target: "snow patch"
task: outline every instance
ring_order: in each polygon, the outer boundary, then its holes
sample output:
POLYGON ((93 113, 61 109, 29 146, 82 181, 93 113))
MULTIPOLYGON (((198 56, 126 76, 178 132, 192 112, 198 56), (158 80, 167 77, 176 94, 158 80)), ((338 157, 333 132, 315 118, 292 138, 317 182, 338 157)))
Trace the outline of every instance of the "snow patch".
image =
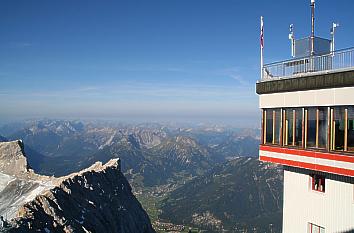
POLYGON ((116 134, 116 132, 114 132, 111 136, 104 144, 99 147, 100 150, 104 148, 106 146, 107 146, 111 145, 114 138, 116 134))

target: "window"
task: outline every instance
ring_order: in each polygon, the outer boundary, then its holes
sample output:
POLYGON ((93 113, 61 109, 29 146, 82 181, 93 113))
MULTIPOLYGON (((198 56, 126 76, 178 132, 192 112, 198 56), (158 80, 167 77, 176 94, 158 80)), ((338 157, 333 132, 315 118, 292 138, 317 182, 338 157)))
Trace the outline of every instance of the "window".
POLYGON ((326 148, 327 144, 328 132, 328 108, 324 107, 320 107, 318 108, 310 108, 306 109, 306 116, 307 120, 306 127, 306 147, 319 148, 326 148))
POLYGON ((316 147, 316 135, 317 117, 317 109, 315 108, 311 108, 307 109, 307 142, 306 146, 309 147, 316 147))
POLYGON ((279 109, 275 109, 274 112, 274 120, 275 118, 274 125, 274 133, 273 138, 274 136, 274 143, 272 144, 280 144, 280 134, 281 118, 281 110, 279 109))
POLYGON ((295 143, 293 139, 294 139, 294 135, 295 131, 294 130, 295 126, 294 121, 295 110, 291 109, 286 109, 285 112, 284 132, 284 145, 294 145, 295 143))
POLYGON ((265 119, 266 118, 264 122, 265 124, 265 135, 266 133, 265 139, 265 143, 270 143, 270 145, 273 141, 273 110, 271 109, 267 109, 264 115, 265 115, 265 119))
POLYGON ((272 144, 279 144, 280 135, 281 117, 281 110, 279 109, 266 109, 264 115, 265 119, 264 120, 264 128, 265 136, 264 134, 265 139, 265 143, 272 144))
POLYGON ((302 129, 303 109, 301 108, 297 108, 295 111, 295 145, 298 146, 302 146, 302 129))
POLYGON ((344 107, 335 107, 331 109, 332 124, 331 139, 331 149, 334 150, 344 150, 344 141, 345 135, 344 131, 345 127, 345 113, 346 111, 344 107))
POLYGON ((323 227, 321 227, 312 223, 308 223, 308 233, 325 233, 325 228, 323 227))
POLYGON ((333 107, 328 107, 288 108, 282 109, 278 108, 270 109, 263 109, 262 142, 264 144, 273 144, 283 146, 295 146, 301 148, 314 148, 325 149, 328 151, 343 151, 354 152, 354 106, 335 106, 333 107))
POLYGON ((327 148, 328 134, 328 108, 326 107, 319 107, 318 110, 318 120, 317 127, 318 125, 317 146, 319 148, 327 148))
POLYGON ((311 176, 311 182, 312 190, 318 191, 321 192, 325 192, 325 177, 320 175, 314 174, 312 175, 311 176))
POLYGON ((349 106, 347 109, 347 150, 350 151, 354 152, 354 106, 349 106))

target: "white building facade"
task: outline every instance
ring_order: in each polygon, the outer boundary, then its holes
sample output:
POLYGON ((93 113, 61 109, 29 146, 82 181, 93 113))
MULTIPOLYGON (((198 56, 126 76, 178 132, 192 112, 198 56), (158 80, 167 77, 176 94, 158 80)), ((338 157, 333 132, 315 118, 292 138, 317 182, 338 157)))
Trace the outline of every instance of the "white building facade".
POLYGON ((262 118, 262 129, 259 156, 260 161, 276 163, 284 166, 283 233, 315 233, 354 232, 354 52, 354 48, 344 51, 352 60, 346 62, 346 67, 337 67, 336 55, 331 54, 291 60, 264 66, 264 77, 256 85, 256 91, 259 95, 262 118), (311 63, 326 63, 322 70, 318 65, 311 65, 311 63), (304 66, 315 67, 315 70, 306 68, 304 66), (278 69, 273 69, 276 64, 278 69))

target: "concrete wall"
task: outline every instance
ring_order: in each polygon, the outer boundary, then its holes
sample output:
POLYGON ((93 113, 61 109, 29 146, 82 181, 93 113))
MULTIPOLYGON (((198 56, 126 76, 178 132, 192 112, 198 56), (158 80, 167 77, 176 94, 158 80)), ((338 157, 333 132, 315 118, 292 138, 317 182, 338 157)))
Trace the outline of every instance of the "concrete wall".
POLYGON ((276 108, 295 107, 318 106, 325 106, 348 105, 354 105, 354 87, 344 87, 342 88, 323 89, 317 90, 299 91, 291 92, 287 92, 267 94, 261 94, 259 98, 260 108, 276 108))
POLYGON ((349 180, 345 180, 346 177, 341 177, 344 179, 335 179, 333 175, 329 175, 332 179, 326 177, 326 189, 325 193, 314 191, 311 189, 309 173, 311 171, 303 172, 299 172, 292 168, 284 169, 284 196, 283 219, 283 233, 293 233, 300 232, 304 233, 308 232, 307 226, 309 222, 325 228, 325 233, 340 232, 349 232, 350 230, 354 230, 354 184, 349 180))

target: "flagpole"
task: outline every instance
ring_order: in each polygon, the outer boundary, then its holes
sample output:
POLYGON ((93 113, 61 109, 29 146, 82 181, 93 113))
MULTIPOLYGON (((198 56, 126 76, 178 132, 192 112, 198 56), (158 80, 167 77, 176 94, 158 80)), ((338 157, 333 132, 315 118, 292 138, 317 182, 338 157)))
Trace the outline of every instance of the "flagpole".
POLYGON ((263 66, 264 65, 263 58, 263 53, 264 41, 264 37, 263 20, 263 16, 261 16, 261 25, 260 42, 260 62, 261 70, 260 68, 261 74, 261 79, 262 81, 264 77, 263 66))

